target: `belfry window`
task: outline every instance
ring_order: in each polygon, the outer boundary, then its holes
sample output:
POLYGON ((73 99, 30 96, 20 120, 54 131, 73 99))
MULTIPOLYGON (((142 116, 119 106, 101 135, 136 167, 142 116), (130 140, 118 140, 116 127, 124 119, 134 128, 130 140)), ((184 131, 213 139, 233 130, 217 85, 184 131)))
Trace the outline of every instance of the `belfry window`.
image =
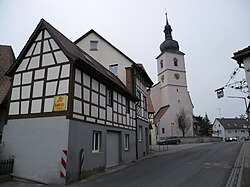
POLYGON ((175 58, 173 59, 174 65, 174 66, 178 66, 178 62, 177 58, 175 58))
POLYGON ((163 60, 161 60, 160 63, 160 68, 163 68, 163 60))

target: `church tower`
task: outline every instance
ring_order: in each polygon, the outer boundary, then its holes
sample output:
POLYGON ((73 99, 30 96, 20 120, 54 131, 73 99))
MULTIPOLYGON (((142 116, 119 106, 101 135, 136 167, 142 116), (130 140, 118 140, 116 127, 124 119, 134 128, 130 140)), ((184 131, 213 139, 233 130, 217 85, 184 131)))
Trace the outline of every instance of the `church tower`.
POLYGON ((155 117, 155 121, 157 128, 156 133, 158 138, 168 136, 181 136, 183 135, 182 131, 178 128, 177 120, 177 116, 180 112, 184 110, 189 122, 190 127, 185 134, 185 136, 193 136, 193 107, 189 93, 187 87, 186 71, 185 66, 184 56, 185 54, 179 50, 179 45, 177 41, 173 40, 172 33, 172 29, 168 21, 167 14, 166 15, 166 25, 164 31, 165 35, 165 39, 160 46, 161 54, 157 58, 157 68, 158 82, 151 90, 151 98, 153 102, 154 108, 156 112, 155 117), (165 110, 162 109, 165 108, 165 110))

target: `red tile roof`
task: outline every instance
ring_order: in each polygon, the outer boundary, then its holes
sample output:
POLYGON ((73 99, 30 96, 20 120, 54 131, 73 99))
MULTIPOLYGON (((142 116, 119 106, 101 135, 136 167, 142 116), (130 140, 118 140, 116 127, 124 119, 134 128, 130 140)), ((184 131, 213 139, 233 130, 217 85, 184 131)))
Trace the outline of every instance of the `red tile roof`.
POLYGON ((148 89, 147 94, 147 100, 148 104, 147 102, 148 108, 148 112, 151 113, 155 113, 153 103, 151 97, 151 91, 152 90, 148 89))
POLYGON ((9 91, 11 84, 11 78, 6 75, 6 73, 12 64, 14 63, 15 59, 13 51, 11 47, 11 46, 0 45, 0 103, 1 105, 3 101, 6 97, 9 91))
POLYGON ((168 105, 161 107, 154 117, 154 123, 156 124, 162 117, 168 109, 170 106, 168 105))

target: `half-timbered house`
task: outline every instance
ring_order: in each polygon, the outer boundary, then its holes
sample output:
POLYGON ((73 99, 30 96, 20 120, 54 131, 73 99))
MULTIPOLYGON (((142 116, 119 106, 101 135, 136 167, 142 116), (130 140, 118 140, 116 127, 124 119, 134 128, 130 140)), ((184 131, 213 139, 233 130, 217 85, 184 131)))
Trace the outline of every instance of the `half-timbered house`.
POLYGON ((25 178, 46 183, 69 183, 80 179, 87 175, 104 170, 105 168, 133 161, 136 157, 136 103, 138 99, 115 75, 86 53, 47 22, 42 19, 27 42, 13 66, 9 69, 8 74, 13 80, 9 105, 8 122, 4 129, 4 134, 3 138, 6 144, 4 152, 5 156, 15 156, 14 175, 25 178))
POLYGON ((114 73, 127 87, 133 94, 137 96, 139 100, 136 106, 137 122, 136 120, 137 128, 137 158, 139 158, 150 152, 149 151, 149 135, 148 131, 149 127, 148 117, 147 94, 147 88, 149 88, 153 85, 152 81, 141 63, 136 63, 130 58, 118 49, 103 37, 92 29, 91 30, 79 38, 75 42, 78 46, 98 61, 105 67, 114 73))

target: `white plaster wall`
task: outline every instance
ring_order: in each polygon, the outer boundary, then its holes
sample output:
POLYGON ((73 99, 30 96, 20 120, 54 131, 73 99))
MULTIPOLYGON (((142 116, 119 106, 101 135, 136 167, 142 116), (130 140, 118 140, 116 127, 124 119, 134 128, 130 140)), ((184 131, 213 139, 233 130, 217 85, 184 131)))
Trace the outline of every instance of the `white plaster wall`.
POLYGON ((244 66, 246 79, 248 86, 248 90, 250 90, 250 57, 246 57, 248 58, 245 58, 243 64, 244 62, 244 66))
POLYGON ((225 135, 225 131, 223 126, 221 125, 220 124, 218 120, 216 119, 213 125, 213 132, 212 136, 217 137, 222 137, 224 141, 225 135), (217 129, 219 132, 220 133, 217 133, 217 129))
POLYGON ((39 181, 45 183, 60 184, 64 184, 64 178, 60 178, 60 161, 63 149, 68 149, 68 141, 69 121, 64 117, 48 117, 46 118, 33 118, 27 119, 9 120, 7 125, 4 127, 3 140, 5 142, 4 155, 6 157, 14 155, 15 159, 14 170, 14 175, 28 179, 39 181))
POLYGON ((248 134, 248 129, 228 129, 226 130, 225 131, 225 137, 238 137, 236 138, 240 139, 244 137, 248 137, 249 133, 248 134), (243 130, 244 130, 244 132, 240 132, 243 130))
POLYGON ((164 115, 160 121, 160 125, 165 126, 165 135, 159 135, 162 136, 169 136, 173 135, 182 136, 182 133, 177 126, 176 121, 176 116, 182 108, 185 110, 188 117, 190 121, 191 125, 188 131, 184 136, 193 136, 193 107, 189 93, 187 89, 187 83, 185 66, 184 55, 166 52, 162 54, 157 58, 158 79, 159 83, 152 88, 151 89, 151 96, 153 103, 155 111, 156 113, 162 106, 169 105, 170 107, 164 115), (175 79, 174 74, 177 73, 180 75, 180 79, 175 79), (174 58, 177 58, 177 66, 174 66, 174 58), (163 66, 161 69, 161 60, 163 62, 163 66), (164 75, 164 81, 162 81, 162 75, 164 75))
MULTIPOLYGON (((182 71, 185 70, 185 66, 184 55, 178 54, 167 52, 166 52, 162 54, 157 58, 157 69, 158 74, 161 74, 164 70, 169 69, 173 69, 178 71, 182 71), (174 66, 174 62, 173 59, 176 58, 177 58, 178 62, 177 61, 178 65, 179 66, 174 66), (160 63, 162 59, 163 63, 163 68, 160 67, 160 63)), ((161 81, 160 78, 161 77, 158 77, 158 81, 161 81)))
POLYGON ((95 34, 93 33, 89 34, 85 39, 80 41, 75 45, 77 45, 95 59, 108 69, 109 69, 109 65, 116 64, 118 64, 118 77, 126 86, 126 73, 125 68, 127 67, 131 67, 132 63, 131 61, 130 61, 113 48, 110 45, 95 34), (90 48, 90 41, 98 41, 97 48, 99 49, 96 51, 91 51, 90 48))
POLYGON ((153 105, 155 113, 156 114, 162 105, 163 106, 164 106, 162 102, 161 104, 161 96, 160 87, 160 83, 159 83, 155 85, 151 88, 151 92, 150 95, 151 93, 151 98, 153 105))

